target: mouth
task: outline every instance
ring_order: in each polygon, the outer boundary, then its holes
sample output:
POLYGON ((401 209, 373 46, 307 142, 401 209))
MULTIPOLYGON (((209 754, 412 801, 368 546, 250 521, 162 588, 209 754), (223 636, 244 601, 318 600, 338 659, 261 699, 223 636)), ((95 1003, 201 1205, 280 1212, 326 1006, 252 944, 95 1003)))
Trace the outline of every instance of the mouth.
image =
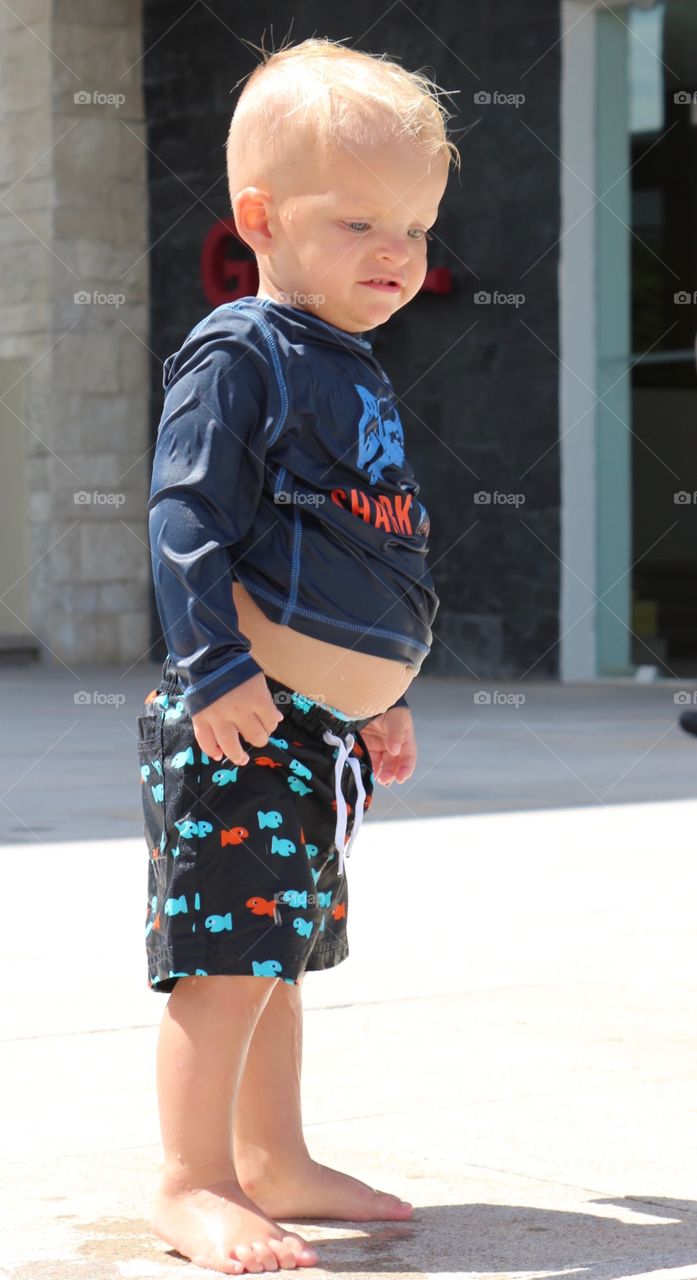
POLYGON ((359 283, 367 287, 390 293, 398 293, 403 286, 403 282, 389 277, 376 277, 359 283))

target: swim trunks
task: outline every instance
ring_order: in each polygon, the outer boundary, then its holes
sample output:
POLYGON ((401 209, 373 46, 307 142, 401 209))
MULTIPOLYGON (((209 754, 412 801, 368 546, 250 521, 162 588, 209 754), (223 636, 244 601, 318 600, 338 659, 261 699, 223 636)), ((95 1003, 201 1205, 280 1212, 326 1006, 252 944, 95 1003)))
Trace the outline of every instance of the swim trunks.
POLYGON ((167 656, 160 686, 147 696, 137 720, 145 836, 149 855, 145 932, 149 987, 169 994, 180 976, 235 974, 275 977, 296 985, 304 972, 332 967, 347 957, 348 888, 343 865, 375 790, 370 755, 360 732, 369 720, 349 720, 338 710, 309 698, 267 675, 269 689, 283 716, 265 746, 259 748, 242 739, 249 761, 245 766, 211 759, 199 748, 181 686, 167 656))

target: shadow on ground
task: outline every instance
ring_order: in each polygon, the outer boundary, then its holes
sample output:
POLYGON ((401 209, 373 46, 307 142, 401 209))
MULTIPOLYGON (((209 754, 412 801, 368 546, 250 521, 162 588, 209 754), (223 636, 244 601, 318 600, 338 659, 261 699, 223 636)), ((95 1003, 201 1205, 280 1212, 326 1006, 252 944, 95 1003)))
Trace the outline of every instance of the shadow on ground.
MULTIPOLYGON (((532 1208, 522 1205, 455 1204, 418 1207, 409 1223, 337 1223, 314 1221, 328 1234, 315 1242, 322 1261, 317 1268, 298 1268, 298 1276, 367 1274, 377 1276, 452 1273, 505 1277, 510 1274, 542 1272, 545 1280, 568 1280, 570 1273, 582 1280, 619 1280, 661 1269, 682 1268, 693 1267, 697 1279, 697 1203, 649 1196, 593 1200, 594 1204, 665 1220, 629 1223, 587 1213, 532 1208), (361 1231, 359 1236, 331 1236, 332 1225, 361 1231)), ((77 1259, 29 1262, 1 1274, 18 1280, 123 1280, 125 1262, 131 1280, 140 1280, 138 1261, 144 1265, 143 1277, 221 1274, 196 1268, 149 1233, 145 1220, 120 1218, 83 1223, 78 1229, 86 1236, 77 1259)), ((303 1235, 303 1222, 287 1224, 303 1235)))

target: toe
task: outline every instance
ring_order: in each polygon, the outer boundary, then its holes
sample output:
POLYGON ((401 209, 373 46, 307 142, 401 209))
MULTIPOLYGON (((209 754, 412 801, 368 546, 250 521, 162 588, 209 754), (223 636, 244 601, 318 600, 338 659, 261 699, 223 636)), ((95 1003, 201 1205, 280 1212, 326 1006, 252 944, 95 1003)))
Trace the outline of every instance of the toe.
POLYGON ((251 1273, 258 1273, 262 1271, 263 1267, 258 1258, 253 1247, 248 1245, 241 1244, 236 1246, 235 1251, 238 1259, 243 1265, 245 1270, 251 1273))
POLYGON ((403 1217, 407 1217, 411 1216, 413 1207, 411 1203, 403 1200, 391 1193, 386 1193, 379 1190, 375 1193, 381 1196, 386 1206, 398 1216, 403 1217))
POLYGON ((277 1271, 279 1268, 278 1260, 274 1252, 270 1247, 270 1241, 265 1242, 255 1241, 252 1246, 256 1256, 265 1271, 277 1271))
POLYGON ((291 1269, 295 1269, 296 1265, 296 1256, 291 1242, 286 1238, 282 1239, 269 1239, 269 1246, 273 1251, 280 1268, 291 1269))
POLYGON ((300 1236, 296 1233, 289 1233, 283 1237, 284 1242, 289 1242, 299 1265, 315 1265, 319 1260, 319 1256, 314 1248, 300 1236))
POLYGON ((244 1264, 232 1256, 222 1257, 216 1255, 203 1258, 196 1257, 191 1259, 192 1263, 203 1268, 209 1268, 224 1274, 237 1275, 242 1275, 244 1272, 244 1264))
POLYGON ((255 1241, 250 1245, 238 1245, 236 1251, 238 1258, 243 1262, 248 1272, 259 1273, 266 1271, 278 1271, 278 1265, 277 1258, 268 1245, 260 1241, 255 1241))

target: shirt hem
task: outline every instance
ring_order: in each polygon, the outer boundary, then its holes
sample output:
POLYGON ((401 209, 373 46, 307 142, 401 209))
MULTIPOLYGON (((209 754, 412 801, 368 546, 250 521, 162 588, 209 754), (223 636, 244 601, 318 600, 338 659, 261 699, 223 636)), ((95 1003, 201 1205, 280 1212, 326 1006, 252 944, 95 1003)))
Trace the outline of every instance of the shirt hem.
POLYGON ((382 657, 407 665, 418 672, 426 656, 430 653, 431 645, 398 633, 372 626, 344 622, 325 617, 320 618, 312 611, 297 605, 289 610, 288 603, 272 595, 247 578, 238 575, 243 586, 258 599, 261 608, 269 620, 289 626, 294 630, 313 638, 337 645, 343 644, 335 633, 344 633, 347 647, 373 656, 382 657))

